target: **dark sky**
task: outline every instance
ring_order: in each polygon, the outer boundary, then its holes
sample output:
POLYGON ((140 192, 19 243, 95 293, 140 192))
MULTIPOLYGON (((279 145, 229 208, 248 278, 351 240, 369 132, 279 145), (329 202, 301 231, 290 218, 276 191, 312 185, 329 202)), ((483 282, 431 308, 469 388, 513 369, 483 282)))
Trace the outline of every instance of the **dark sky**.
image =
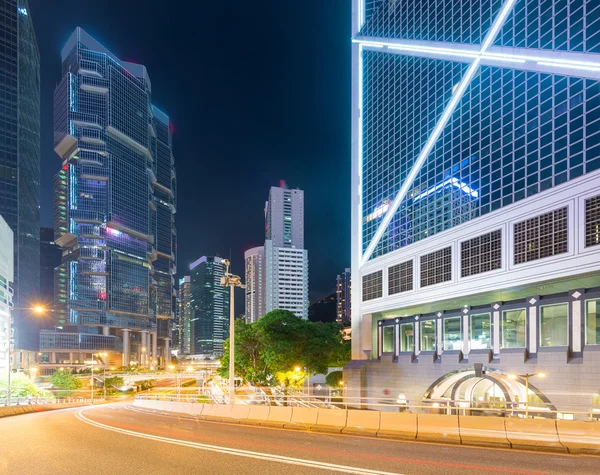
POLYGON ((334 290, 336 274, 350 264, 350 0, 227 0, 200 0, 177 2, 158 0, 29 0, 41 54, 42 112, 42 226, 52 226, 52 178, 60 163, 52 147, 52 94, 61 74, 60 51, 75 27, 79 25, 121 59, 146 65, 151 79, 154 103, 169 115, 174 127, 174 152, 178 181, 178 274, 183 275, 191 262, 202 255, 232 256, 234 272, 243 273, 243 250, 264 243, 264 204, 270 187, 284 178, 290 186, 305 189, 305 240, 309 255, 311 302, 334 290))

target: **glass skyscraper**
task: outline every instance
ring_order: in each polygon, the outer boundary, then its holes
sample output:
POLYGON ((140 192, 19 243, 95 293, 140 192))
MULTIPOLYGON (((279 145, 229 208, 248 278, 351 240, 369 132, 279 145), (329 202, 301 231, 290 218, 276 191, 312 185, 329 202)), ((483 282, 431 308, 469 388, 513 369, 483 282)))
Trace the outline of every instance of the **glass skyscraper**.
POLYGON ((40 201, 40 76, 39 53, 27 0, 0 0, 0 43, 3 53, 0 63, 0 213, 13 231, 15 243, 14 277, 14 344, 16 349, 37 351, 39 342, 39 322, 27 309, 36 303, 39 295, 40 277, 39 205, 40 201))
MULTIPOLYGON (((352 209, 352 325, 353 359, 363 361, 346 372, 354 391, 370 391, 365 382, 381 388, 400 384, 404 397, 434 399, 448 393, 465 394, 464 388, 441 382, 461 361, 466 372, 479 362, 499 372, 497 384, 511 387, 507 392, 526 399, 522 384, 504 382, 507 372, 531 372, 521 368, 525 361, 552 372, 547 346, 565 356, 592 367, 595 356, 583 347, 598 344, 595 304, 600 283, 600 54, 600 3, 592 1, 488 0, 449 2, 438 0, 353 0, 352 209), (403 377, 407 370, 400 363, 409 361, 414 384, 403 377), (394 383, 378 376, 384 373, 395 379, 394 383)), ((555 393, 553 405, 584 405, 559 395, 550 378, 537 389, 539 398, 555 393)))
POLYGON ((220 358, 224 352, 224 343, 229 335, 229 311, 230 307, 229 288, 222 285, 221 278, 225 276, 226 267, 221 257, 203 256, 190 265, 190 273, 191 343, 190 351, 191 355, 213 358, 220 358))
POLYGON ((55 240, 63 249, 63 262, 56 270, 55 288, 56 310, 64 312, 68 330, 62 333, 42 332, 41 350, 64 355, 106 350, 116 362, 127 366, 135 359, 139 365, 153 366, 170 362, 171 323, 175 306, 174 287, 176 236, 174 224, 176 183, 169 116, 152 104, 151 81, 144 66, 122 61, 84 31, 78 27, 62 50, 63 76, 54 93, 55 150, 62 160, 62 167, 55 177, 55 240))

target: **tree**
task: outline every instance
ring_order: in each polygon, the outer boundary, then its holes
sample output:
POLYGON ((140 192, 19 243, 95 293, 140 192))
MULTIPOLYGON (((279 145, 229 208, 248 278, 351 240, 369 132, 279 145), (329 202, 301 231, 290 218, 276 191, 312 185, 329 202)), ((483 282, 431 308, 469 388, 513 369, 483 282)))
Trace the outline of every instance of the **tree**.
POLYGON ((341 371, 334 371, 328 374, 327 374, 325 382, 331 389, 337 389, 341 387, 343 385, 339 384, 343 381, 343 372, 341 371))
MULTIPOLYGON (((26 396, 35 397, 53 398, 53 395, 48 391, 37 386, 28 376, 23 373, 13 373, 11 376, 11 398, 28 397, 26 396)), ((0 379, 0 399, 5 399, 7 396, 8 380, 3 378, 4 379, 0 379)))
POLYGON ((104 382, 104 384, 107 388, 110 387, 118 388, 124 385, 124 378, 119 376, 114 376, 110 377, 107 377, 104 382))
POLYGON ((67 370, 59 370, 54 372, 51 378, 51 382, 53 387, 65 390, 75 390, 80 388, 83 386, 83 382, 69 371, 67 370))
MULTIPOLYGON (((280 374, 285 375, 297 366, 305 368, 308 374, 327 373, 329 366, 342 366, 350 359, 350 344, 342 338, 340 325, 333 323, 310 322, 295 316, 292 312, 282 310, 275 310, 267 314, 256 322, 249 325, 240 319, 235 322, 236 340, 235 364, 237 377, 256 385, 270 385, 281 384, 278 380, 280 374)), ((220 376, 227 378, 229 370, 229 339, 225 344, 225 353, 221 361, 220 376)))

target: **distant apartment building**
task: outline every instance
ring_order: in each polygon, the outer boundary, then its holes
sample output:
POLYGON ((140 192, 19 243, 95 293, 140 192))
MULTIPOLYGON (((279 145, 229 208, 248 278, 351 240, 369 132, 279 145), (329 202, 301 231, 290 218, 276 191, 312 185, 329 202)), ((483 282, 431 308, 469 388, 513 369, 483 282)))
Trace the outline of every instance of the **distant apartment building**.
POLYGON ((2 216, 0 216, 0 373, 3 377, 7 373, 10 362, 10 352, 12 341, 11 309, 12 307, 12 290, 11 285, 13 281, 14 269, 14 239, 13 232, 2 216))
POLYGON ((245 282, 246 286, 245 293, 245 318, 248 323, 254 323, 265 314, 265 304, 266 296, 265 292, 266 282, 265 251, 264 245, 247 250, 245 253, 245 282))
POLYGON ((277 309, 289 310, 299 317, 308 319, 308 254, 304 247, 304 191, 297 189, 288 189, 283 182, 281 187, 271 187, 266 205, 265 222, 266 237, 264 249, 265 257, 265 278, 266 282, 265 293, 265 313, 277 309))
POLYGON ((343 273, 338 275, 336 281, 336 321, 345 325, 349 325, 351 320, 351 269, 347 267, 343 273))
POLYGON ((227 338, 229 333, 229 289, 221 284, 221 278, 225 275, 226 267, 221 257, 203 256, 190 265, 191 344, 190 355, 214 358, 222 357, 224 350, 224 342, 227 338))
POLYGON ((176 324, 173 330, 174 340, 174 347, 182 354, 190 354, 191 340, 191 276, 185 276, 179 280, 179 287, 177 293, 177 317, 176 324), (177 335, 177 342, 175 342, 175 335, 177 335))
POLYGON ((14 297, 13 326, 15 347, 18 351, 16 358, 18 367, 22 359, 36 354, 39 346, 39 318, 27 310, 38 303, 40 279, 40 58, 32 17, 27 0, 0 0, 0 40, 1 44, 0 81, 0 214, 14 232, 14 297))

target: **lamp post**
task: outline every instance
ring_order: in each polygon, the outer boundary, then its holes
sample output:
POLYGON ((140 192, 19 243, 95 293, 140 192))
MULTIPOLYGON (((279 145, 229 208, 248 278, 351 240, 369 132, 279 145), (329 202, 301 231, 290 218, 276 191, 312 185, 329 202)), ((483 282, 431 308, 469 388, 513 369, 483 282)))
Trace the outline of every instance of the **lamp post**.
POLYGON ((235 377, 234 364, 235 342, 235 327, 234 288, 236 287, 245 288, 246 286, 242 284, 239 276, 234 275, 229 272, 230 262, 228 259, 224 259, 223 263, 226 267, 226 271, 224 277, 221 278, 221 285, 230 287, 230 312, 229 357, 229 403, 234 405, 235 395, 235 377))
POLYGON ((532 377, 537 377, 542 378, 546 376, 543 372, 538 373, 529 373, 517 375, 511 373, 508 377, 513 380, 519 378, 525 378, 525 418, 528 418, 529 414, 529 399, 528 395, 529 391, 529 379, 532 377))
POLYGON ((7 352, 8 350, 7 359, 7 390, 6 405, 10 405, 11 399, 11 376, 13 355, 12 334, 12 319, 11 310, 31 310, 35 313, 39 315, 44 314, 47 310, 46 308, 40 305, 36 305, 33 307, 25 307, 9 309, 8 314, 8 339, 7 352))

